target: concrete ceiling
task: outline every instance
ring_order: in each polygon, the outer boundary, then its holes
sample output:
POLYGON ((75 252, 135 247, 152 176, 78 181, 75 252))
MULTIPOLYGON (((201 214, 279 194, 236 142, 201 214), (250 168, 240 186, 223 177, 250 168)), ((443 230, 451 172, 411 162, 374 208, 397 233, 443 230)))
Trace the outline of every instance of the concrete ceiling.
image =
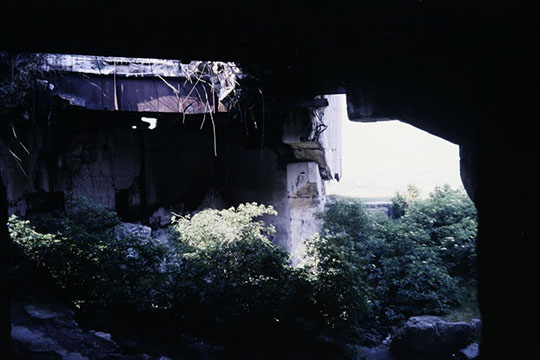
POLYGON ((0 11, 4 16, 0 24, 2 39, 0 47, 6 50, 167 58, 183 60, 218 60, 237 61, 249 68, 254 65, 267 94, 278 96, 310 96, 322 93, 348 92, 350 101, 349 117, 362 121, 381 118, 401 119, 457 143, 471 143, 477 135, 480 118, 489 118, 496 109, 488 104, 506 104, 510 110, 528 101, 535 86, 533 72, 536 67, 535 47, 539 42, 538 3, 530 1, 492 2, 485 6, 479 2, 422 0, 414 1, 390 0, 293 4, 277 2, 258 3, 202 2, 116 2, 92 0, 72 2, 37 2, 30 5, 25 2, 3 2, 0 11))

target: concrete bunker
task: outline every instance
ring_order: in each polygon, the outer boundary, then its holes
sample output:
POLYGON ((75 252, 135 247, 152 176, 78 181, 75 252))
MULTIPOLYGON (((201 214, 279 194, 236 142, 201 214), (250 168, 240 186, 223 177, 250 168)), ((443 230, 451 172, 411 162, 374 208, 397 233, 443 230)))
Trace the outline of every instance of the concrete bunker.
POLYGON ((259 95, 247 100, 236 95, 244 91, 239 85, 244 76, 235 64, 218 62, 192 62, 184 65, 181 61, 75 55, 41 54, 44 86, 44 95, 49 100, 40 111, 48 118, 46 124, 14 128, 17 137, 2 143, 2 172, 10 175, 6 179, 8 214, 30 215, 60 213, 67 197, 83 197, 112 209, 126 222, 139 222, 159 228, 159 217, 170 217, 171 212, 191 212, 207 207, 223 208, 245 202, 255 202, 274 206, 279 215, 264 219, 276 227, 275 242, 294 254, 302 239, 319 231, 315 213, 323 209, 325 200, 324 182, 341 176, 340 120, 345 101, 344 95, 319 96, 310 100, 264 98, 263 87, 258 88, 259 95), (17 141, 28 149, 23 152, 17 141))
MULTIPOLYGON (((160 11, 159 21, 148 27, 141 27, 141 9, 120 3, 87 2, 30 7, 20 2, 2 3, 3 12, 10 15, 2 21, 5 48, 20 51, 72 52, 179 58, 225 58, 255 62, 270 70, 275 89, 281 86, 282 92, 309 95, 318 90, 346 92, 349 98, 362 93, 358 100, 365 103, 367 93, 372 108, 412 124, 460 144, 462 174, 465 186, 478 208, 480 217, 479 254, 480 295, 483 321, 482 354, 488 358, 529 356, 536 333, 526 330, 538 317, 532 286, 539 272, 535 265, 538 208, 533 200, 539 198, 537 157, 538 129, 537 83, 538 4, 534 2, 505 2, 471 5, 460 2, 392 2, 360 2, 339 7, 332 3, 319 7, 290 4, 285 12, 282 7, 267 6, 262 13, 258 3, 235 9, 225 2, 201 8, 199 3, 184 3, 184 13, 200 14, 202 10, 208 20, 202 27, 198 16, 183 16, 182 29, 197 29, 197 36, 189 37, 178 31, 178 12, 160 11), (222 34, 224 27, 230 31, 232 41, 216 41, 216 34, 222 34), (501 189, 511 189, 504 207, 508 211, 501 211, 501 189), (333 51, 321 51, 321 44, 327 44, 333 51), (366 56, 358 56, 359 47, 366 56), (284 81, 292 86, 282 88, 284 81)), ((9 307, 4 305, 4 324, 9 323, 9 307)), ((6 228, 1 227, 5 246, 9 244, 6 228)), ((2 195, 4 218, 7 206, 2 195)))

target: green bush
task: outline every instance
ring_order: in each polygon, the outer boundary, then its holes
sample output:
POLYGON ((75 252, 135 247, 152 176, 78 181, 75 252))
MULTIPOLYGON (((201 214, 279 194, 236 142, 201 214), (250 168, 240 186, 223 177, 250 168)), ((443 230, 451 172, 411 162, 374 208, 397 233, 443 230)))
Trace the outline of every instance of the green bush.
POLYGON ((389 214, 391 218, 397 219, 401 218, 408 212, 411 205, 419 199, 420 195, 420 190, 416 186, 412 185, 408 185, 405 192, 402 193, 398 192, 391 200, 392 203, 390 209, 389 214))
POLYGON ((118 231, 120 223, 115 213, 84 200, 69 203, 66 218, 35 219, 32 223, 12 216, 9 223, 10 232, 15 244, 22 252, 50 274, 71 301, 92 314, 98 309, 113 309, 108 313, 119 317, 120 331, 130 334, 130 328, 156 328, 173 343, 193 336, 214 345, 231 355, 242 353, 265 358, 281 358, 307 352, 315 356, 323 354, 340 354, 340 358, 353 357, 359 329, 366 311, 364 288, 356 269, 333 243, 317 236, 307 241, 302 266, 293 267, 288 253, 271 243, 268 237, 275 231, 257 218, 277 213, 271 208, 255 204, 244 204, 225 210, 205 210, 191 216, 173 218, 168 246, 158 245, 147 239, 137 238, 118 231), (157 317, 161 319, 158 325, 151 320, 157 317))
POLYGON ((173 238, 177 239, 182 256, 181 265, 174 279, 175 309, 184 321, 184 325, 192 329, 199 335, 211 336, 212 340, 224 342, 231 346, 250 348, 256 344, 257 351, 268 347, 268 343, 277 343, 283 349, 297 347, 306 341, 328 343, 349 356, 353 354, 350 350, 355 342, 356 329, 365 311, 365 305, 355 269, 347 263, 330 243, 317 237, 310 239, 306 245, 307 251, 299 268, 292 267, 288 253, 268 241, 268 235, 273 233, 273 227, 252 219, 267 214, 277 214, 272 208, 254 204, 242 204, 235 208, 223 210, 205 210, 191 217, 180 217, 173 220, 173 238))
POLYGON ((344 349, 356 344, 360 335, 367 310, 365 286, 358 268, 348 258, 342 248, 330 236, 324 237, 317 235, 305 241, 305 253, 300 266, 311 286, 311 304, 307 304, 313 309, 309 317, 315 321, 316 326, 315 331, 319 334, 338 344, 344 349))
POLYGON ((314 356, 330 353, 340 358, 353 358, 357 342, 376 342, 394 325, 412 315, 446 313, 463 298, 457 286, 458 280, 473 278, 476 213, 464 193, 445 187, 437 189, 426 201, 414 196, 402 196, 400 217, 391 218, 381 215, 370 215, 360 201, 333 202, 321 216, 323 223, 322 235, 305 240, 304 253, 298 266, 293 267, 288 253, 267 239, 275 230, 258 219, 264 215, 275 215, 273 208, 253 203, 223 210, 205 210, 191 216, 173 218, 169 245, 162 245, 118 230, 121 223, 115 213, 85 200, 69 201, 66 217, 29 221, 11 217, 8 225, 15 246, 56 281, 70 301, 87 309, 106 308, 114 304, 126 304, 137 311, 156 315, 151 310, 159 309, 168 324, 154 324, 176 342, 179 336, 196 336, 231 353, 267 354, 269 359, 293 354, 294 348, 312 352, 314 356))
POLYGON ((417 190, 411 186, 405 194, 399 194, 394 198, 389 217, 379 214, 370 215, 361 201, 350 200, 331 203, 322 215, 324 238, 335 246, 364 282, 363 291, 366 295, 369 308, 367 320, 371 325, 362 340, 377 339, 391 327, 411 316, 425 314, 446 314, 453 308, 458 306, 463 296, 458 296, 464 285, 460 285, 463 280, 474 282, 476 223, 476 212, 474 206, 463 191, 444 186, 438 188, 425 200, 419 198, 417 190))
POLYGON ((237 209, 233 208, 220 211, 211 209, 200 212, 191 217, 173 217, 173 226, 172 239, 177 241, 181 256, 179 266, 173 280, 174 291, 173 296, 175 308, 192 327, 198 328, 206 334, 211 331, 226 337, 240 336, 237 332, 242 331, 241 324, 257 321, 263 326, 280 321, 282 317, 280 303, 286 295, 287 287, 283 286, 289 276, 288 267, 288 254, 268 241, 267 235, 273 232, 273 227, 252 219, 265 214, 275 214, 274 209, 254 204, 241 204, 237 209))
POLYGON ((27 220, 22 220, 15 216, 10 217, 8 225, 11 237, 15 246, 43 270, 50 274, 69 301, 80 306, 99 306, 104 307, 116 301, 129 302, 138 306, 147 306, 158 301, 160 297, 156 292, 164 275, 159 270, 165 256, 164 249, 156 244, 129 234, 118 232, 118 227, 121 223, 115 213, 102 206, 93 204, 83 198, 68 201, 68 216, 63 218, 55 218, 35 219, 32 224, 27 220))
POLYGON ((429 240, 425 242, 425 245, 435 248, 450 275, 469 281, 474 280, 476 275, 476 250, 477 214, 475 206, 462 189, 453 189, 447 185, 435 189, 426 200, 415 202, 402 220, 411 227, 421 228, 429 234, 429 240))

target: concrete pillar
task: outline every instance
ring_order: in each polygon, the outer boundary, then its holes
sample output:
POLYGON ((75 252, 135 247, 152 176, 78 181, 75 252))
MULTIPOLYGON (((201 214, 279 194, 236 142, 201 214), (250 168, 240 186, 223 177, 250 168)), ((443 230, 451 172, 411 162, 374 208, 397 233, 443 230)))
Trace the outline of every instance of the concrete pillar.
POLYGON ((323 210, 325 202, 325 191, 324 184, 321 178, 317 162, 301 162, 287 165, 287 180, 288 200, 290 211, 290 250, 294 264, 298 263, 298 256, 301 251, 302 240, 311 236, 319 232, 321 223, 316 217, 317 213, 323 210))

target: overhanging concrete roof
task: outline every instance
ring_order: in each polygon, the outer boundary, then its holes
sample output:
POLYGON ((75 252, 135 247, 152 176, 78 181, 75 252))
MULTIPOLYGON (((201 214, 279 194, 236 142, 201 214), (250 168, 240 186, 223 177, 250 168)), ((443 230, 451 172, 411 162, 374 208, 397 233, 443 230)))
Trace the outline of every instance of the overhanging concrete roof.
POLYGON ((224 98, 235 88, 236 78, 241 72, 233 63, 218 63, 223 67, 227 67, 226 73, 219 73, 210 67, 215 67, 216 62, 192 62, 185 64, 177 60, 82 55, 42 54, 44 61, 43 69, 48 72, 54 94, 68 101, 70 105, 82 107, 91 110, 109 110, 139 112, 200 114, 227 110, 219 100, 224 98))

